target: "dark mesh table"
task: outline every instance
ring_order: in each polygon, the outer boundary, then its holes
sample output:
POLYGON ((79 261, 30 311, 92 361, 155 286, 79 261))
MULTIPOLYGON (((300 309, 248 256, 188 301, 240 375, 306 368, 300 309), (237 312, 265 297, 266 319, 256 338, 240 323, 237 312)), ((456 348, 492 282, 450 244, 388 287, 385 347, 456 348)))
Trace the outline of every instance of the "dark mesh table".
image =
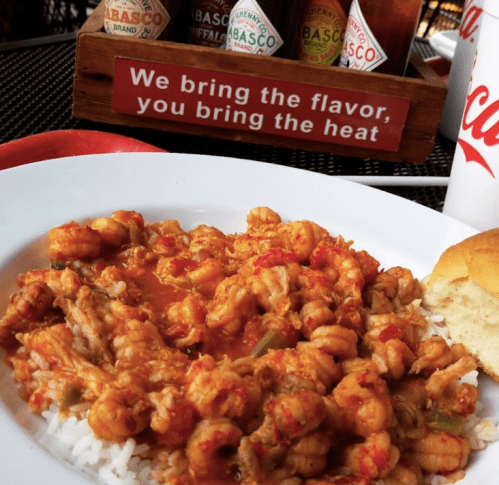
MULTIPOLYGON (((289 166, 335 176, 340 175, 423 177, 447 177, 450 173, 454 145, 438 136, 433 152, 426 162, 418 165, 407 163, 381 162, 299 150, 249 144, 149 130, 98 123, 71 118, 72 86, 76 43, 74 33, 54 36, 0 45, 0 143, 47 131, 67 129, 85 129, 98 130, 120 134, 138 139, 172 152, 203 154, 241 158, 289 166)), ((380 188, 437 210, 441 211, 447 186, 416 186, 408 184, 396 186, 384 186, 380 188)), ((418 40, 415 47, 424 58, 434 55, 426 40, 418 40)))

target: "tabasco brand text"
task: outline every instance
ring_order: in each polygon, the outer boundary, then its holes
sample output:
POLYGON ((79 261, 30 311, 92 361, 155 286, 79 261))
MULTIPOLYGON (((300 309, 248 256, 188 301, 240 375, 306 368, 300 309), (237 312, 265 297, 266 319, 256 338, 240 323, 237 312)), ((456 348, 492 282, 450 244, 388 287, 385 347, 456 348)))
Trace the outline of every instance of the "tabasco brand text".
POLYGON ((398 97, 323 87, 311 84, 291 82, 240 74, 124 58, 116 58, 113 88, 113 111, 118 113, 235 130, 241 130, 374 149, 397 151, 410 104, 409 100, 398 97))
POLYGON ((344 40, 347 20, 346 14, 336 0, 309 0, 303 13, 299 31, 299 35, 298 58, 306 62, 330 65, 337 59, 341 52, 344 40))
POLYGON ((162 4, 159 0, 105 0, 104 28, 107 33, 152 40, 157 39, 169 22, 170 16, 162 4))
POLYGON ((244 52, 267 56, 273 55, 283 44, 283 40, 262 9, 256 0, 239 0, 234 6, 230 14, 227 38, 226 49, 240 52, 244 52))
POLYGON ((499 27, 499 17, 487 15, 485 2, 483 15, 471 77, 452 167, 451 176, 444 206, 444 213, 482 230, 499 227, 499 60, 497 56, 496 38, 499 27))
POLYGON ((189 12, 190 16, 189 38, 188 42, 193 44, 206 46, 215 48, 219 48, 226 45, 227 30, 232 3, 231 1, 219 0, 198 0, 192 1, 189 12))
POLYGON ((365 19, 359 6, 358 0, 354 0, 351 6, 345 34, 345 39, 340 61, 341 66, 359 70, 372 71, 388 59, 386 54, 374 36, 365 19))

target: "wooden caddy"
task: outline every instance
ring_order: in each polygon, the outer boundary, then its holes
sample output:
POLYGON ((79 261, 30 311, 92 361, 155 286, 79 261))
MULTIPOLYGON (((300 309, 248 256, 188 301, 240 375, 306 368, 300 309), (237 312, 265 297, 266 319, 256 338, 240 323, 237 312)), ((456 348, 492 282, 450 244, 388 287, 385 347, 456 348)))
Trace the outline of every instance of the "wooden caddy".
MULTIPOLYGON (((358 71, 336 67, 312 65, 298 61, 254 55, 164 41, 152 41, 107 34, 103 30, 105 7, 103 0, 78 33, 74 83, 73 116, 94 121, 245 142, 389 161, 424 163, 432 151, 447 90, 445 83, 415 52, 411 54, 407 76, 402 77, 358 71), (310 134, 309 125, 323 123, 316 111, 310 111, 310 98, 307 98, 309 124, 300 125, 302 131, 253 130, 248 128, 206 121, 198 122, 192 117, 166 119, 157 111, 151 116, 120 108, 126 101, 127 92, 120 76, 115 76, 117 59, 127 60, 139 70, 140 66, 157 66, 159 70, 182 70, 230 79, 250 85, 275 84, 281 89, 298 93, 318 91, 331 92, 364 100, 368 99, 395 100, 394 112, 401 111, 396 107, 406 105, 406 115, 394 128, 399 130, 397 142, 381 143, 375 146, 365 146, 346 131, 345 136, 338 144, 337 138, 325 139, 322 133, 315 140, 310 134)), ((205 102, 198 98, 197 103, 205 102)))

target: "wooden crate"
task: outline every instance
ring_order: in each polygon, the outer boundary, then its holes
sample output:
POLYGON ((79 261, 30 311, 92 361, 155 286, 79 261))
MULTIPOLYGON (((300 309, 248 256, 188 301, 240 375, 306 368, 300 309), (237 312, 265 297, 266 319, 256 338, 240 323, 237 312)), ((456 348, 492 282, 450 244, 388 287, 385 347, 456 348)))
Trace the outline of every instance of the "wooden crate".
POLYGON ((103 29, 105 8, 103 0, 78 33, 74 83, 73 116, 88 120, 232 140, 381 160, 423 163, 432 151, 447 90, 439 76, 415 53, 411 54, 407 77, 371 73, 329 66, 318 66, 292 60, 238 53, 165 41, 150 41, 106 34, 103 29))

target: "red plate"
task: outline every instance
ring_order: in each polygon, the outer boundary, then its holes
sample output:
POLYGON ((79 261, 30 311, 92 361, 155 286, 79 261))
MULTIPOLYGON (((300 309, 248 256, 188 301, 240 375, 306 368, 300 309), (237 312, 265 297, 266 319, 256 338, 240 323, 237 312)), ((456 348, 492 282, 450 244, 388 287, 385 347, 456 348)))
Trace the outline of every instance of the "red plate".
POLYGON ((164 152, 164 150, 135 139, 120 135, 90 130, 62 130, 47 132, 26 137, 0 145, 0 170, 24 164, 45 160, 70 156, 121 152, 125 153, 132 152, 164 152))

